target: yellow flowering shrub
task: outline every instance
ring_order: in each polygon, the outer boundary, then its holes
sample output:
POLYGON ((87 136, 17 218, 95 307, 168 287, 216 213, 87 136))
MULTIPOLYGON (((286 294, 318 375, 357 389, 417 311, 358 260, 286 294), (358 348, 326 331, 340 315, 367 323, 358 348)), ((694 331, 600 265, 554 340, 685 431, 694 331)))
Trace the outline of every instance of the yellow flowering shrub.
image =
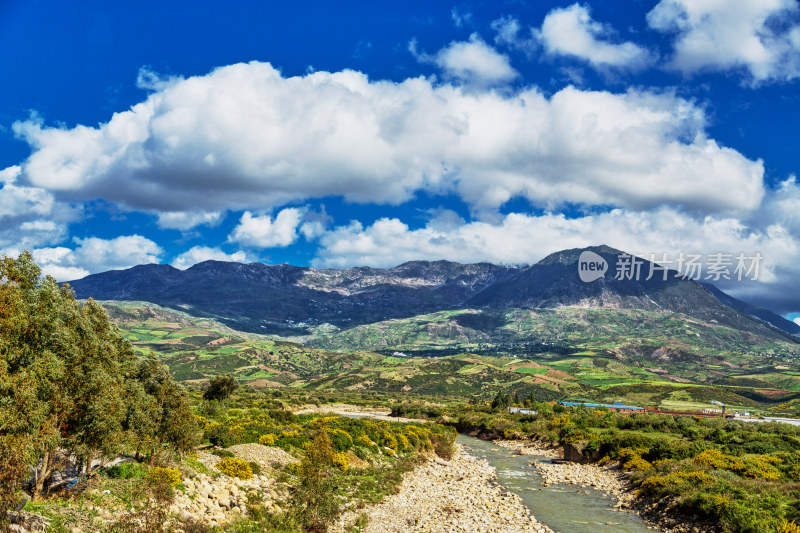
POLYGON ((222 426, 222 424, 215 422, 211 422, 205 424, 203 429, 205 433, 209 433, 213 432, 216 428, 218 428, 222 426))
POLYGON ((571 423, 571 420, 568 414, 564 414, 559 417, 554 418, 549 421, 548 424, 551 429, 558 429, 571 423))
POLYGON ((713 469, 742 470, 744 466, 743 462, 732 456, 727 455, 716 449, 708 449, 695 456, 693 460, 697 464, 707 466, 713 469))
POLYGON ((390 449, 394 452, 398 451, 397 450, 398 444, 397 440, 393 434, 385 430, 381 436, 384 446, 390 449))
POLYGON ((710 449, 702 452, 694 457, 694 462, 701 465, 707 466, 713 469, 724 469, 738 474, 744 477, 755 479, 762 479, 775 480, 780 479, 782 473, 774 466, 783 462, 779 457, 768 455, 757 455, 741 458, 725 454, 718 450, 714 449, 710 449))
POLYGON ((363 434, 356 438, 356 444, 361 445, 367 447, 371 447, 375 446, 375 443, 365 434, 363 434))
POLYGON ((677 472, 661 476, 652 476, 644 480, 640 487, 643 492, 651 492, 664 487, 679 485, 686 483, 692 485, 706 485, 712 483, 713 478, 705 472, 701 471, 693 472, 677 472))
POLYGON ((790 522, 784 519, 777 529, 777 533, 800 533, 800 527, 794 521, 790 522))
POLYGON ((245 480, 252 478, 253 474, 250 465, 245 461, 241 459, 233 457, 226 457, 216 464, 216 468, 222 473, 232 477, 236 477, 245 480))
POLYGON ((266 446, 271 446, 275 444, 276 439, 274 434, 264 434, 259 437, 259 443, 266 446))
POLYGON ((181 474, 176 468, 154 467, 148 471, 147 477, 153 480, 165 481, 174 487, 181 483, 181 474))
POLYGON ((637 470, 644 471, 650 469, 652 465, 647 461, 639 456, 635 456, 630 459, 624 463, 623 467, 628 470, 637 470))
POLYGON ((409 439, 403 434, 399 434, 397 437, 398 442, 401 450, 407 450, 412 447, 411 446, 409 439))
POLYGON ((341 471, 346 471, 348 467, 348 458, 346 454, 341 452, 337 452, 333 455, 331 463, 341 471))
POLYGON ((351 447, 352 447, 353 443, 352 437, 346 431, 339 429, 326 429, 336 450, 341 451, 345 451, 351 447))
POLYGON ((781 473, 774 465, 782 463, 781 459, 777 457, 768 455, 757 455, 744 458, 744 468, 738 473, 744 477, 758 479, 777 480, 781 478, 781 473))

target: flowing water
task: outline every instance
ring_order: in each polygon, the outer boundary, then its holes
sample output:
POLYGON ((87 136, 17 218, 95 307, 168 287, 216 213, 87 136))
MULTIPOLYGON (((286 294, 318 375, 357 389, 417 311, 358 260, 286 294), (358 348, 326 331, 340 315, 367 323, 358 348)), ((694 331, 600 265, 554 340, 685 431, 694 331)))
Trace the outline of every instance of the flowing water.
POLYGON ((549 462, 550 459, 537 456, 518 455, 513 452, 477 438, 459 435, 457 440, 474 456, 487 460, 497 471, 498 481, 510 491, 520 496, 537 520, 559 533, 642 533, 652 531, 645 522, 635 514, 613 510, 614 500, 602 492, 594 489, 568 485, 554 484, 548 487, 543 487, 538 472, 528 463, 533 462, 549 462))

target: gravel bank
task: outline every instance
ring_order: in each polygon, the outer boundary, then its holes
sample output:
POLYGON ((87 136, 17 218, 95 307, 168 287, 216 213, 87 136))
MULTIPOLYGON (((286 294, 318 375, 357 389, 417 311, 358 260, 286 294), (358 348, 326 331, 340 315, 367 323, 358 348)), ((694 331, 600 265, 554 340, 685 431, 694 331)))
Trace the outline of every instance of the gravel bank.
POLYGON ((313 414, 333 416, 367 417, 377 420, 381 420, 389 422, 412 423, 426 423, 431 421, 411 418, 397 417, 390 416, 391 409, 375 407, 363 407, 346 404, 329 404, 318 406, 306 404, 294 410, 294 414, 300 415, 305 414, 313 414))
POLYGON ((457 452, 451 461, 434 458, 407 474, 397 494, 388 497, 382 502, 359 511, 346 512, 335 531, 344 531, 360 514, 365 513, 369 519, 365 533, 385 533, 414 531, 421 532, 442 532, 553 533, 550 529, 536 520, 517 496, 508 492, 496 482, 496 470, 486 462, 468 454, 457 444, 457 452))
POLYGON ((520 455, 535 455, 542 456, 554 459, 561 459, 563 456, 563 452, 560 446, 549 443, 545 443, 540 441, 520 440, 497 440, 492 442, 501 447, 514 451, 520 455))

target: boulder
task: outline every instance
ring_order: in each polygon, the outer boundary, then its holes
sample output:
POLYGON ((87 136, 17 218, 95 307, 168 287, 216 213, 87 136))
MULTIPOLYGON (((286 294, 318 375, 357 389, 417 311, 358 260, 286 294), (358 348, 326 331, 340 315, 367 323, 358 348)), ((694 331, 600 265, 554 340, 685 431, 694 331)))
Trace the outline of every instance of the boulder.
POLYGON ((563 446, 564 460, 577 463, 584 463, 595 462, 600 459, 599 451, 596 450, 589 454, 585 449, 589 441, 578 441, 573 443, 568 443, 563 446))

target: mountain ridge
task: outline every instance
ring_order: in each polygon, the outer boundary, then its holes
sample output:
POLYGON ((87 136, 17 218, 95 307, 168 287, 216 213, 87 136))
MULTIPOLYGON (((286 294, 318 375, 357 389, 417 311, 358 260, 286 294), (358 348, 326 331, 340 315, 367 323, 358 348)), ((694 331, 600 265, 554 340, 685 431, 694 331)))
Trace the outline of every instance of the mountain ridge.
MULTIPOLYGON (((394 318, 405 318, 446 310, 464 309, 555 308, 566 306, 624 308, 670 311, 760 334, 767 330, 784 335, 797 335, 800 331, 775 318, 775 314, 740 301, 717 289, 685 278, 673 270, 657 274, 650 279, 615 279, 612 266, 597 280, 590 283, 581 281, 576 264, 581 253, 589 251, 599 255, 611 266, 625 253, 605 245, 556 251, 535 264, 523 268, 482 263, 463 264, 450 261, 409 261, 392 268, 355 267, 344 269, 320 269, 287 265, 246 264, 211 260, 180 270, 168 265, 141 265, 128 269, 95 274, 69 283, 79 298, 92 297, 99 300, 142 300, 185 311, 198 316, 213 317, 238 330, 287 335, 304 334, 308 327, 328 323, 342 329, 394 318)), ((642 258, 642 272, 647 273, 655 265, 642 258)))

